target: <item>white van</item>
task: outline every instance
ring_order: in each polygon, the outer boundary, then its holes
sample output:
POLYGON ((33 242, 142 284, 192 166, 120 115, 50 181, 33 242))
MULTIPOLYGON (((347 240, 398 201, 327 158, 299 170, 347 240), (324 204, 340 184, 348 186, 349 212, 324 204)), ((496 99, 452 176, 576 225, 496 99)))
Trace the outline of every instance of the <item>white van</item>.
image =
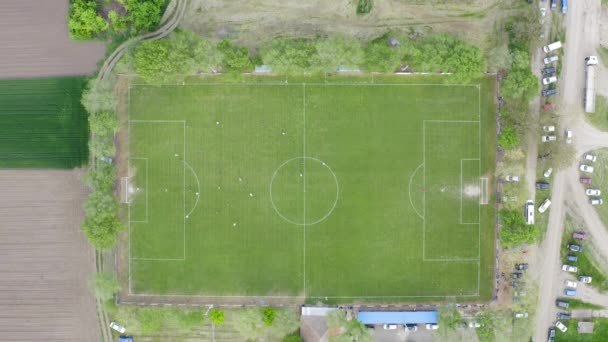
POLYGON ((528 200, 525 205, 524 216, 525 214, 526 224, 530 225, 534 224, 534 216, 535 206, 533 201, 532 200, 528 200))
POLYGON ((538 210, 540 213, 544 213, 550 206, 552 202, 551 203, 550 199, 545 199, 545 201, 539 206, 538 210))
POLYGON ((549 64, 555 62, 559 60, 559 57, 557 56, 549 56, 551 57, 547 57, 543 59, 544 63, 545 64, 549 64))
POLYGON ((562 45, 561 41, 557 41, 555 42, 543 47, 544 52, 547 53, 558 49, 562 47, 562 45))

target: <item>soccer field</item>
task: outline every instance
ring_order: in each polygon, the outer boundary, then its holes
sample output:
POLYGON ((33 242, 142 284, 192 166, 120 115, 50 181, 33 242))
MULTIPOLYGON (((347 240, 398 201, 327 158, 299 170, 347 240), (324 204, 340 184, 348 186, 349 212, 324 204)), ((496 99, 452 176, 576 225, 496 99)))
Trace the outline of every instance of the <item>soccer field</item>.
POLYGON ((314 79, 288 83, 256 78, 243 83, 226 83, 205 79, 183 84, 159 87, 132 84, 129 91, 129 178, 123 190, 129 200, 129 292, 134 295, 171 295, 288 297, 342 301, 371 300, 402 301, 451 297, 483 299, 491 298, 494 261, 494 241, 493 174, 495 145, 493 79, 485 78, 466 85, 442 84, 442 77, 394 77, 373 80, 345 78, 329 82, 314 79))

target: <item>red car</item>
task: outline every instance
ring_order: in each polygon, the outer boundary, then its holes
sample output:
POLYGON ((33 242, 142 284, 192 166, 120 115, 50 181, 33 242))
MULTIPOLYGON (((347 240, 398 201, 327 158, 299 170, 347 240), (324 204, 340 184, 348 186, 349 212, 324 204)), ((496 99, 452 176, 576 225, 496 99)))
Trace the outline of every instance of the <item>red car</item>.
POLYGON ((545 104, 543 107, 544 110, 547 111, 551 110, 555 110, 556 106, 555 104, 545 104))
POLYGON ((587 234, 584 232, 574 232, 572 236, 574 239, 581 240, 586 240, 587 238, 587 234))
POLYGON ((580 183, 585 184, 590 184, 592 183, 592 179, 590 178, 580 178, 580 183))

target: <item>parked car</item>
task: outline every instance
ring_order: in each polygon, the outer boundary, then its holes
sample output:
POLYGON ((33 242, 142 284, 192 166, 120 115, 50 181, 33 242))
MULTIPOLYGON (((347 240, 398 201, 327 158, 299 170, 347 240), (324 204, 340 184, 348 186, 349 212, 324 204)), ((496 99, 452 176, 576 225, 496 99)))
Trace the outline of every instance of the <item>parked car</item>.
POLYGON ((516 312, 515 314, 514 312, 514 317, 517 318, 526 318, 528 317, 528 313, 526 312, 516 312))
POLYGON ((478 322, 469 322, 469 328, 477 328, 481 327, 481 324, 478 322))
POLYGON ((407 331, 414 332, 418 330, 418 328, 416 324, 406 324, 404 329, 407 331))
POLYGON ((545 65, 555 62, 559 60, 559 57, 557 56, 548 56, 543 59, 543 61, 545 65))
POLYGON ((550 6, 551 10, 556 10, 557 8, 557 0, 551 0, 550 2, 550 6))
POLYGON ((556 72, 556 67, 547 67, 543 69, 542 70, 542 75, 546 76, 549 75, 550 75, 556 72))
POLYGON ((515 288, 525 285, 525 283, 524 282, 512 281, 511 284, 512 287, 515 288))
POLYGON ((591 283, 592 281, 592 277, 588 276, 579 276, 578 279, 580 282, 587 283, 591 283))
POLYGON ((384 330, 395 330, 399 327, 395 324, 384 324, 383 326, 384 330))
POLYGON ((594 167, 589 165, 583 164, 581 164, 579 168, 581 172, 593 173, 594 169, 594 167))
POLYGON ((567 320, 571 319, 571 315, 569 313, 561 312, 557 314, 557 319, 560 320, 567 320))
POLYGON ((519 264, 515 264, 515 269, 519 271, 524 271, 528 270, 528 264, 526 263, 523 263, 519 264))
POLYGON ((592 179, 587 177, 581 177, 580 179, 580 183, 584 184, 588 184, 588 185, 592 184, 592 179))
POLYGON ((568 264, 563 264, 562 266, 562 270, 565 271, 573 273, 576 273, 578 270, 576 266, 566 265, 568 264))
POLYGON ((546 15, 546 8, 542 7, 541 6, 540 11, 541 17, 545 17, 546 15))
POLYGON ((437 330, 438 328, 438 324, 426 324, 426 329, 429 330, 437 330))
POLYGON ((551 203, 550 199, 546 198, 543 202, 539 207, 538 210, 540 213, 543 213, 550 207, 551 203))
POLYGON ((111 322, 110 325, 111 328, 119 332, 120 333, 125 333, 126 330, 125 327, 121 326, 114 322, 111 322))
POLYGON ((595 199, 590 199, 589 202, 591 205, 601 205, 603 204, 603 200, 600 198, 593 198, 595 199))
POLYGON ((572 130, 565 130, 565 134, 566 142, 567 144, 571 144, 572 142, 573 133, 572 130))
POLYGON ((568 244, 567 247, 570 250, 574 252, 582 252, 584 250, 583 246, 578 245, 574 244, 568 244))
POLYGON ((565 332, 569 329, 562 323, 563 322, 557 321, 556 324, 556 326, 560 331, 565 332))
POLYGON ((566 280, 564 284, 565 284, 566 287, 575 288, 577 288, 577 282, 575 281, 570 280, 566 280))
POLYGON ((552 135, 544 135, 542 136, 541 137, 541 142, 549 142, 556 141, 556 136, 552 135))
POLYGON ((536 189, 548 189, 550 188, 550 184, 545 182, 536 182, 536 189))
POLYGON ((569 308, 569 303, 568 301, 560 300, 556 300, 556 304, 558 307, 567 308, 565 309, 569 308))
POLYGON ((551 76, 542 79, 542 84, 545 85, 546 85, 557 82, 557 77, 555 76, 551 76))
POLYGON ((523 274, 519 272, 514 272, 516 273, 511 273, 511 278, 514 279, 520 279, 523 275, 523 274))
POLYGON ((587 234, 584 232, 574 232, 572 236, 574 239, 581 240, 586 240, 587 238, 587 234))
POLYGON ((576 292, 577 293, 575 289, 571 289, 567 288, 564 290, 564 294, 567 296, 576 296, 576 292))
POLYGON ((553 168, 552 170, 552 168, 548 168, 543 174, 544 177, 547 178, 551 176, 553 168))
POLYGON ((585 192, 587 196, 600 196, 601 194, 601 190, 599 189, 586 189, 585 192))
POLYGON ((568 261, 572 262, 576 262, 578 261, 578 257, 574 255, 567 255, 567 257, 566 257, 568 261))
POLYGON ((567 6, 567 0, 562 0, 562 3, 561 8, 562 14, 566 14, 567 12, 568 7, 567 6))
POLYGON ((555 130, 555 126, 549 125, 547 126, 543 126, 542 129, 543 131, 548 132, 554 132, 555 130))
POLYGON ((555 337, 556 333, 555 329, 554 327, 550 327, 548 333, 548 342, 554 342, 555 337))
POLYGON ((509 175, 508 174, 505 178, 506 181, 509 182, 519 182, 520 179, 519 176, 509 175))
POLYGON ((524 297, 528 294, 524 291, 515 291, 514 294, 514 296, 519 297, 524 297))
POLYGON ((542 90, 541 95, 546 97, 551 96, 557 94, 557 89, 555 88, 550 88, 552 89, 548 89, 542 90))
POLYGON ((589 161, 594 162, 598 159, 597 158, 595 155, 589 154, 588 153, 584 155, 584 159, 589 161))

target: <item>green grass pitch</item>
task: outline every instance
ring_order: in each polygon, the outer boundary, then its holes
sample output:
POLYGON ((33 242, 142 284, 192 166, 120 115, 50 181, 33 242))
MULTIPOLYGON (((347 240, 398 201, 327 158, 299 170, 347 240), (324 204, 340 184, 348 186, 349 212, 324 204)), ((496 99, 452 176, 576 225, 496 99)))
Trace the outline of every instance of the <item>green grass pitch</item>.
POLYGON ((224 83, 215 79, 199 79, 183 84, 160 87, 132 84, 129 94, 129 248, 129 289, 133 294, 233 296, 292 296, 305 299, 399 301, 445 298, 489 299, 492 295, 494 256, 494 216, 492 182, 495 141, 493 111, 494 80, 486 77, 466 85, 442 84, 444 78, 429 76, 375 78, 373 84, 366 78, 341 78, 328 82, 311 78, 286 83, 258 77, 242 83, 224 83))
POLYGON ((80 103, 80 99, 85 83, 85 79, 81 77, 65 77, 61 78, 27 79, 23 80, 0 80, 0 167, 5 168, 71 168, 80 166, 87 160, 88 154, 87 142, 88 138, 88 125, 86 112, 80 103))

